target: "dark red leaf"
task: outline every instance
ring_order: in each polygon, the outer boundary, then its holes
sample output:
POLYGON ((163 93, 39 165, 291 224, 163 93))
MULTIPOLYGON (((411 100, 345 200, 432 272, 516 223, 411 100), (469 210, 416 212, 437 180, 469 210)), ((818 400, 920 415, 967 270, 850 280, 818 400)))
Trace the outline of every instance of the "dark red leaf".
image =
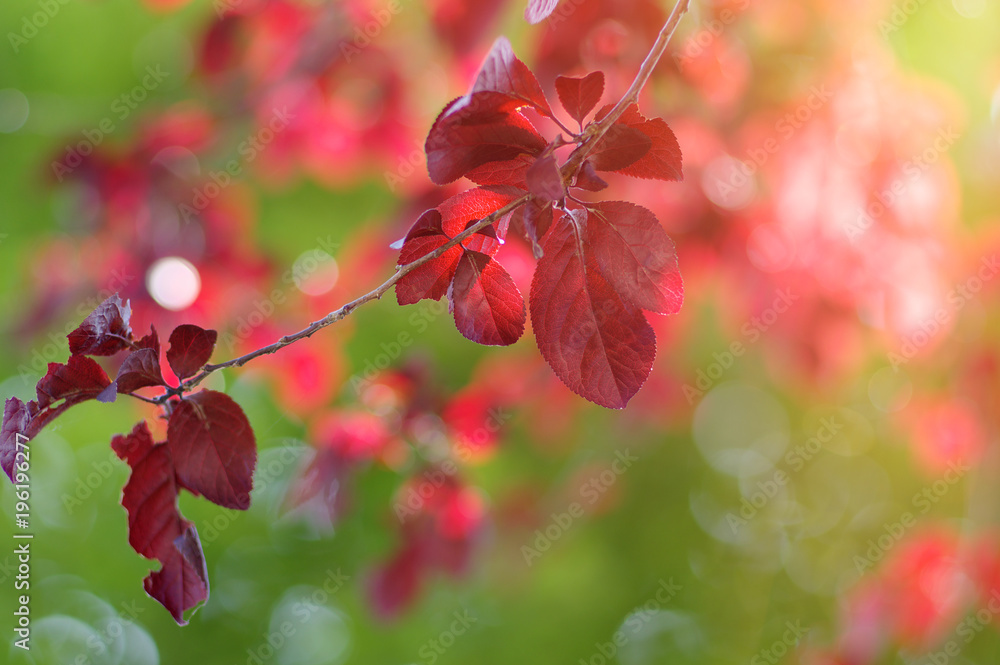
POLYGON ((416 599, 423 578, 426 565, 424 552, 419 542, 411 542, 402 548, 392 559, 375 570, 369 583, 369 594, 374 610, 380 617, 389 618, 397 615, 416 599))
POLYGON ((506 94, 531 106, 544 115, 551 116, 552 111, 536 78, 527 66, 514 55, 510 42, 504 37, 499 37, 484 61, 471 92, 476 93, 488 91, 506 94))
POLYGON ((532 284, 530 298, 531 319, 538 346, 543 356, 559 378, 574 392, 600 405, 611 408, 624 408, 649 375, 655 355, 655 335, 640 310, 623 301, 592 262, 581 256, 582 237, 567 215, 550 230, 543 245, 544 255, 539 261, 532 284))
POLYGON ((225 394, 209 390, 203 390, 183 399, 174 405, 168 425, 168 442, 180 485, 195 494, 203 495, 209 500, 223 507, 243 510, 249 507, 257 454, 254 434, 246 417, 239 405, 225 394))
POLYGON ((487 91, 474 93, 458 99, 448 105, 432 126, 425 145, 429 175, 436 184, 445 185, 488 163, 510 161, 522 154, 539 154, 547 144, 526 118, 516 111, 520 100, 505 94, 487 91))
POLYGON ((166 353, 167 360, 175 375, 183 380, 197 373, 209 360, 214 349, 217 338, 217 332, 213 330, 206 330, 192 324, 183 324, 174 329, 169 338, 170 346, 166 353))
POLYGON ((550 154, 543 157, 539 157, 526 173, 526 183, 529 191, 536 197, 544 201, 559 201, 565 197, 565 190, 558 162, 554 156, 550 154))
POLYGON ((520 217, 525 236, 532 245, 533 253, 537 261, 543 254, 540 242, 552 224, 554 217, 554 211, 551 203, 532 199, 519 209, 520 217))
POLYGON ((122 364, 115 380, 96 397, 99 401, 109 403, 115 401, 117 394, 126 394, 145 387, 166 385, 162 376, 157 352, 151 348, 142 348, 130 353, 122 364))
POLYGON ((435 208, 424 212, 411 227, 404 239, 404 244, 414 238, 430 236, 445 235, 443 227, 443 220, 439 211, 435 208))
MULTIPOLYGON (((682 168, 682 155, 680 147, 674 134, 665 121, 659 118, 648 120, 640 113, 637 106, 633 104, 628 107, 615 125, 629 126, 642 132, 651 140, 652 145, 650 149, 642 158, 624 168, 614 170, 625 175, 646 179, 656 179, 668 181, 679 181, 683 179, 682 168)), ((603 117, 612 107, 607 105, 598 112, 597 118, 603 117)))
POLYGON ((110 384, 110 380, 102 367, 92 359, 81 355, 72 355, 66 364, 49 363, 47 374, 36 385, 37 402, 39 409, 44 409, 61 400, 65 400, 66 406, 93 399, 110 384))
POLYGON ((5 405, 4 419, 0 436, 0 460, 8 474, 7 459, 13 460, 13 452, 18 432, 31 440, 50 422, 67 409, 75 404, 96 398, 111 382, 102 368, 92 359, 85 356, 75 355, 70 357, 66 364, 50 363, 47 374, 36 385, 37 400, 30 401, 26 404, 15 398, 8 399, 5 405))
POLYGON ((558 4, 559 0, 529 0, 525 13, 525 20, 532 24, 537 24, 546 18, 554 11, 558 4))
POLYGON ((590 161, 586 159, 577 174, 573 185, 588 191, 597 192, 607 188, 609 184, 599 177, 590 161))
MULTIPOLYGON (((412 270, 398 280, 395 287, 397 300, 400 305, 414 304, 425 298, 436 300, 444 296, 452 279, 457 263, 461 256, 462 248, 455 246, 444 252, 441 256, 426 262, 412 270)), ((438 249, 450 240, 444 234, 435 236, 421 236, 405 243, 399 259, 399 265, 406 265, 438 249)))
POLYGON ((587 115, 592 111, 603 95, 605 81, 603 72, 593 72, 582 78, 576 78, 560 76, 555 79, 555 88, 562 104, 570 116, 582 124, 587 115))
MULTIPOLYGON (((438 206, 442 219, 443 231, 452 238, 466 229, 473 222, 481 220, 525 194, 524 190, 506 186, 472 188, 450 198, 438 206)), ((499 243, 493 239, 478 234, 462 242, 465 248, 493 255, 499 247, 499 243)), ((497 224, 498 237, 500 240, 504 239, 506 229, 497 224)))
POLYGON ((128 347, 131 336, 129 321, 131 310, 128 302, 123 303, 118 294, 114 294, 102 303, 84 320, 82 324, 68 335, 70 354, 102 356, 112 355, 128 347))
MULTIPOLYGON (((397 301, 400 305, 413 304, 424 298, 439 299, 445 295, 454 273, 455 266, 461 254, 460 247, 453 247, 440 256, 425 263, 411 271, 398 280, 396 286, 397 301)), ((397 263, 400 267, 411 263, 436 250, 449 241, 450 237, 444 233, 441 213, 436 209, 431 209, 422 214, 414 224, 403 241, 400 257, 397 263)))
POLYGON ((525 188, 525 179, 526 173, 535 160, 531 155, 521 154, 511 160, 500 162, 491 162, 480 166, 466 173, 465 177, 479 185, 510 185, 525 188))
POLYGON ((605 135, 597 144, 589 159, 594 169, 598 171, 619 171, 634 164, 651 151, 652 141, 649 136, 637 129, 616 123, 610 126, 605 135))
POLYGON ((449 294, 456 326, 465 337, 475 342, 486 345, 510 345, 517 341, 523 333, 526 315, 523 298, 510 276, 501 265, 485 254, 473 251, 466 251, 459 262, 449 294))
POLYGON ((185 521, 185 527, 182 533, 172 542, 173 550, 163 564, 160 570, 151 573, 144 581, 144 588, 147 593, 167 608, 177 623, 182 626, 188 624, 183 618, 183 612, 207 601, 209 594, 209 584, 206 563, 195 525, 185 521))
POLYGON ((6 399, 2 424, 0 428, 0 466, 10 479, 14 483, 14 474, 15 460, 17 451, 18 435, 28 437, 31 414, 27 405, 17 398, 13 397, 6 399))
POLYGON ((159 358, 160 350, 160 343, 158 338, 158 334, 154 326, 150 325, 150 333, 146 335, 137 342, 135 342, 134 347, 138 349, 146 348, 153 349, 156 353, 157 358, 159 358))
POLYGON ((622 201, 612 201, 595 204, 586 222, 586 244, 588 253, 602 274, 622 298, 643 309, 665 314, 673 314, 679 310, 683 301, 683 287, 674 244, 651 211, 643 207, 622 201))
POLYGON ((160 569, 149 574, 144 581, 144 589, 168 610, 178 624, 185 625, 184 612, 207 600, 209 589, 206 565, 195 527, 181 516, 177 507, 178 487, 170 447, 165 443, 154 443, 146 423, 141 421, 129 435, 117 435, 112 440, 111 445, 116 454, 130 466, 131 472, 122 494, 122 504, 128 514, 130 544, 141 556, 161 561, 160 569))

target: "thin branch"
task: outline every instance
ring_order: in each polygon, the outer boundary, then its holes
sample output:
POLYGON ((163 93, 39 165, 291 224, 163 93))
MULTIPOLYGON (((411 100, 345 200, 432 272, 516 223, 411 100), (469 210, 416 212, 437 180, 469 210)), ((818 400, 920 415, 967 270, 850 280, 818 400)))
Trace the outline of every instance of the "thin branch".
POLYGON ((408 264, 398 267, 395 273, 379 287, 331 312, 321 319, 314 322, 299 332, 282 337, 278 341, 237 358, 222 363, 206 365, 200 373, 188 379, 155 401, 161 404, 197 385, 211 374, 221 369, 231 367, 239 367, 260 356, 272 354, 284 347, 302 339, 308 338, 320 330, 340 321, 357 308, 373 300, 379 299, 407 274, 422 265, 441 256, 445 252, 530 200, 531 195, 526 194, 502 207, 461 232, 437 249, 408 264))
POLYGON ((639 94, 645 86, 663 55, 683 15, 688 11, 690 0, 679 0, 658 35, 631 85, 624 95, 605 117, 588 128, 586 140, 571 154, 562 171, 567 178, 573 177, 586 158, 604 136, 630 105, 637 103, 639 94))
MULTIPOLYGON (((234 359, 222 363, 206 365, 200 373, 184 381, 176 388, 168 389, 167 393, 152 400, 145 400, 164 406, 172 397, 179 396, 197 385, 214 372, 228 367, 240 367, 258 357, 271 354, 297 341, 310 337, 317 332, 343 319, 360 306, 380 298, 408 273, 426 263, 439 257, 448 250, 530 200, 533 196, 526 194, 480 220, 460 233, 436 250, 404 266, 399 266, 393 275, 376 289, 346 304, 300 331, 283 337, 271 344, 234 359)), ((683 15, 688 11, 690 0, 679 0, 675 6, 642 64, 633 82, 624 95, 606 116, 589 128, 583 141, 571 154, 561 170, 565 181, 573 177, 587 156, 629 106, 635 103, 665 51, 673 34, 683 15)))

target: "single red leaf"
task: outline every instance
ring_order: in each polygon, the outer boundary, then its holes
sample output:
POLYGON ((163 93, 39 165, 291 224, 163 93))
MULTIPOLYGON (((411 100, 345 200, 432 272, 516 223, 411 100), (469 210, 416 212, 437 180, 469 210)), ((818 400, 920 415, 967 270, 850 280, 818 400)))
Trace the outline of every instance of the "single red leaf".
POLYGON ((145 590, 168 610, 179 625, 186 625, 183 613, 208 599, 209 587, 206 565, 195 527, 180 515, 177 505, 179 489, 170 448, 165 442, 155 443, 144 420, 127 435, 116 435, 110 445, 117 455, 130 466, 131 472, 123 491, 121 503, 128 513, 129 542, 139 555, 161 562, 160 569, 149 574, 144 581, 145 590))
POLYGON ((156 353, 157 358, 159 358, 160 352, 160 344, 157 331, 152 324, 150 327, 150 333, 146 335, 134 344, 134 348, 140 349, 145 348, 153 349, 156 353))
MULTIPOLYGON (((448 248, 441 256, 426 262, 412 270, 398 280, 395 286, 397 301, 400 305, 414 304, 425 298, 437 300, 446 294, 462 251, 459 246, 448 248)), ((448 237, 442 234, 435 236, 422 236, 407 242, 402 249, 399 260, 400 266, 409 264, 438 249, 449 241, 448 237)))
POLYGON ((586 242, 587 252, 602 274, 622 298, 643 309, 665 314, 677 313, 683 302, 683 284, 679 269, 674 243, 660 225, 653 212, 643 207, 622 201, 609 201, 594 204, 586 222, 586 242))
POLYGON ((15 462, 17 451, 18 435, 28 437, 29 427, 31 416, 28 406, 16 397, 6 399, 2 423, 0 429, 0 466, 13 483, 14 481, 15 462))
POLYGON ((594 169, 598 171, 619 171, 634 164, 648 154, 652 146, 651 138, 638 129, 621 124, 616 123, 610 126, 604 137, 597 143, 589 159, 594 169))
MULTIPOLYGON (((657 179, 667 181, 679 181, 683 179, 682 166, 682 153, 676 137, 665 121, 661 119, 647 119, 638 111, 638 106, 633 104, 629 106, 615 124, 631 127, 640 131, 650 138, 652 144, 650 149, 642 158, 623 168, 614 170, 622 174, 645 179, 657 179)), ((596 116, 599 120, 612 108, 610 105, 601 109, 596 116)))
POLYGON ((539 157, 526 173, 526 182, 528 189, 535 197, 544 201, 559 201, 565 197, 565 189, 559 165, 554 155, 550 154, 543 157, 539 157))
POLYGON ((540 242, 552 224, 554 217, 553 207, 551 202, 540 201, 532 199, 519 209, 520 219, 525 236, 531 244, 535 260, 539 259, 543 254, 540 242))
POLYGON ((6 400, 3 422, 0 432, 0 464, 8 475, 12 475, 15 447, 18 433, 31 440, 50 422, 71 406, 98 397, 111 383, 103 369, 91 358, 80 355, 72 355, 66 364, 49 363, 47 373, 36 385, 37 399, 24 403, 14 397, 6 400))
POLYGON ((482 65, 470 92, 475 93, 488 91, 502 93, 515 98, 531 106, 544 115, 551 116, 552 112, 539 83, 529 68, 515 56, 509 40, 505 37, 498 37, 482 65))
POLYGON ((56 363, 49 363, 47 374, 36 384, 37 404, 40 409, 44 409, 61 400, 65 400, 66 406, 93 399, 110 384, 110 380, 102 367, 91 358, 81 355, 71 355, 66 364, 56 363))
POLYGON ((118 294, 114 294, 102 303, 74 330, 68 336, 70 352, 75 355, 80 354, 84 355, 105 356, 112 355, 128 347, 131 337, 129 322, 131 311, 128 301, 123 303, 118 294))
POLYGON ((140 388, 166 385, 162 375, 157 352, 151 348, 142 348, 130 353, 122 364, 116 377, 96 398, 99 401, 107 403, 114 402, 117 395, 130 393, 140 388))
MULTIPOLYGON (((445 234, 452 238, 467 229, 470 225, 481 220, 525 194, 524 190, 508 186, 490 186, 466 190, 442 202, 438 207, 442 217, 442 226, 445 234)), ((495 235, 475 234, 461 243, 464 248, 492 255, 496 253, 506 236, 507 226, 503 216, 497 223, 493 224, 495 235)))
POLYGON ((168 609, 177 623, 182 626, 188 623, 183 617, 184 611, 196 607, 207 600, 209 596, 209 584, 206 563, 196 528, 192 523, 186 523, 186 527, 173 542, 173 550, 158 571, 152 572, 144 581, 144 588, 147 593, 168 609))
POLYGON ((575 178, 573 185, 588 191, 595 192, 602 191, 608 187, 608 183, 599 177, 590 160, 585 160, 575 178))
POLYGON ((223 507, 244 510, 249 507, 257 454, 254 434, 246 417, 239 405, 225 394, 210 390, 202 390, 175 403, 168 424, 168 440, 178 479, 182 487, 223 507))
POLYGON ((544 254, 538 263, 531 287, 530 300, 531 319, 539 350, 558 377, 572 390, 586 399, 609 408, 624 408, 649 375, 655 355, 655 334, 639 309, 623 301, 592 262, 581 254, 583 238, 577 222, 566 216, 549 231, 543 244, 544 254))
POLYGON ((71 356, 67 364, 50 363, 47 375, 37 383, 36 390, 38 399, 25 403, 16 398, 10 398, 6 401, 2 426, 0 430, 0 465, 8 476, 12 476, 18 434, 25 436, 28 440, 32 439, 50 422, 73 405, 97 397, 110 383, 102 368, 91 359, 84 356, 71 356))
POLYGON ((561 103, 568 113, 578 122, 582 124, 587 115, 591 112, 600 100, 604 91, 605 80, 603 72, 595 71, 582 78, 559 76, 555 79, 555 87, 561 103))
POLYGON ((507 162, 522 154, 539 154, 547 144, 528 120, 517 111, 520 100, 502 93, 485 91, 470 94, 449 104, 435 122, 428 135, 425 145, 429 176, 436 184, 443 185, 454 181, 480 166, 493 162, 507 162))
POLYGON ((502 346, 514 344, 523 334, 526 315, 523 297, 510 276, 500 264, 487 255, 473 251, 466 251, 459 261, 449 294, 456 327, 467 339, 481 344, 502 346))
POLYGON ((560 0, 529 0, 525 13, 525 18, 529 23, 534 24, 539 23, 550 15, 554 11, 560 0))
POLYGON ((369 580, 368 593, 374 610, 381 618, 389 618, 397 615, 404 609, 413 603, 417 596, 425 574, 426 566, 424 548, 411 537, 409 542, 389 561, 377 567, 369 580))
POLYGON ((192 324, 184 324, 175 328, 172 332, 169 339, 170 346, 166 353, 167 360, 175 375, 182 380, 196 374, 209 360, 214 349, 218 333, 214 330, 206 330, 192 324))
POLYGON ((499 162, 490 162, 477 167, 466 173, 465 177, 479 185, 489 186, 496 185, 516 186, 522 188, 526 187, 525 182, 526 172, 535 161, 532 155, 522 154, 510 160, 499 162))
MULTIPOLYGON (((453 247, 437 258, 424 263, 400 278, 396 284, 397 301, 400 305, 413 304, 424 298, 439 299, 445 295, 454 273, 455 266, 461 254, 461 248, 453 247)), ((443 230, 443 220, 439 210, 431 209, 423 213, 414 224, 402 242, 400 257, 396 263, 400 266, 407 265, 438 249, 451 239, 443 230)))

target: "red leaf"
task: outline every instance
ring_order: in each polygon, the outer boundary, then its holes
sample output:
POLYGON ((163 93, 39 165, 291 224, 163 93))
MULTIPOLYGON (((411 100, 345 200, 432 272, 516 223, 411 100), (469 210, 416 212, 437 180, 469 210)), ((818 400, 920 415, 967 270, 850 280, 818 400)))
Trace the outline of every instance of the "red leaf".
POLYGON ((544 201, 557 201, 565 198, 565 190, 558 162, 552 154, 538 158, 526 174, 526 183, 529 190, 535 197, 544 201))
POLYGON ((458 329, 466 338, 484 345, 510 345, 517 341, 524 332, 525 310, 523 298, 510 276, 501 265, 485 254, 473 251, 466 251, 459 262, 449 294, 455 322, 458 329))
POLYGON ((391 560, 380 566, 374 572, 369 583, 369 595, 375 612, 382 618, 389 618, 397 615, 404 609, 413 603, 417 596, 425 571, 426 565, 422 548, 419 542, 412 542, 404 546, 391 560))
POLYGON ((124 305, 118 294, 114 294, 102 303, 84 320, 82 324, 68 335, 70 353, 75 354, 105 356, 112 355, 128 347, 131 336, 129 321, 131 310, 127 300, 124 305))
POLYGON ((519 213, 525 236, 531 243, 535 260, 539 259, 543 254, 540 242, 552 224, 554 217, 554 211, 551 203, 532 199, 519 209, 519 213))
POLYGON ((143 348, 130 353, 120 367, 116 379, 96 397, 98 401, 110 403, 115 401, 117 394, 126 394, 145 387, 166 385, 162 376, 157 351, 151 348, 143 348))
POLYGON ((160 343, 158 338, 158 334, 154 326, 150 325, 150 333, 145 336, 135 343, 134 347, 138 349, 146 348, 153 349, 156 353, 157 358, 159 358, 160 350, 160 343))
POLYGON ((597 144, 589 160, 596 171, 619 171, 634 164, 650 152, 652 145, 652 140, 640 130, 622 124, 616 123, 610 126, 605 135, 597 144))
POLYGON ((487 91, 474 93, 458 99, 448 105, 432 126, 425 145, 429 175, 437 185, 447 184, 488 163, 509 161, 524 153, 539 154, 547 144, 527 119, 516 111, 520 100, 505 94, 487 91))
POLYGON ((676 313, 683 303, 683 287, 674 244, 650 210, 633 204, 619 201, 597 203, 586 221, 586 240, 587 250, 597 268, 622 298, 643 309, 666 314, 676 313))
POLYGON ((15 459, 17 451, 18 435, 28 437, 28 432, 31 416, 28 406, 16 397, 6 399, 2 424, 0 428, 0 466, 10 479, 14 482, 15 459))
POLYGON ((554 11, 558 4, 559 0, 529 0, 525 13, 525 20, 532 24, 537 24, 546 18, 554 11))
MULTIPOLYGON (((628 126, 645 134, 652 142, 651 148, 642 158, 626 167, 619 169, 610 169, 626 175, 646 179, 656 179, 668 181, 679 181, 683 179, 681 149, 673 132, 661 118, 647 120, 639 111, 637 106, 633 104, 628 107, 615 125, 628 126)), ((606 106, 595 116, 600 119, 610 110, 612 106, 606 106)))
POLYGON ((588 191, 595 192, 601 191, 608 187, 608 183, 599 177, 590 161, 586 160, 577 174, 572 185, 588 191))
POLYGON ((122 504, 128 514, 130 543, 137 553, 147 558, 159 560, 162 567, 145 578, 144 589, 168 610, 178 624, 185 625, 183 613, 208 599, 209 589, 206 565, 195 527, 181 516, 177 507, 178 487, 170 447, 164 442, 154 443, 146 423, 141 421, 128 436, 119 435, 112 438, 111 446, 115 453, 130 466, 131 472, 122 494, 122 504))
MULTIPOLYGON (((525 194, 524 190, 511 187, 497 186, 495 187, 480 187, 467 190, 446 200, 438 206, 442 219, 442 226, 445 234, 452 237, 464 231, 471 223, 481 220, 525 194)), ((495 239, 477 234, 464 241, 462 247, 492 255, 499 249, 499 242, 495 239)), ((505 238, 506 230, 501 223, 495 225, 497 232, 497 238, 501 240, 505 238)))
POLYGON ((544 115, 551 116, 552 111, 536 78, 529 68, 514 55, 510 42, 506 37, 498 37, 482 65, 471 92, 476 93, 487 91, 502 93, 517 99, 533 107, 544 115))
MULTIPOLYGON (((439 299, 446 293, 462 250, 456 246, 448 250, 439 257, 422 264, 399 279, 395 285, 397 300, 400 305, 413 304, 424 298, 439 299)), ((438 249, 451 239, 443 230, 442 214, 436 209, 431 209, 421 215, 405 237, 398 262, 399 266, 407 265, 438 249)))
POLYGON ((172 543, 173 549, 168 558, 164 560, 161 569, 150 574, 144 581, 144 590, 169 610, 177 623, 182 626, 188 624, 183 618, 183 612, 206 601, 209 596, 209 584, 206 563, 195 525, 185 521, 186 528, 172 543))
POLYGON ((592 262, 581 255, 583 239, 575 221, 566 216, 550 230, 543 245, 544 256, 539 260, 530 293, 531 318, 539 350, 558 377, 574 392, 600 405, 611 408, 623 408, 648 377, 655 355, 655 335, 640 310, 623 301, 592 262))
POLYGON ((213 330, 206 330, 192 324, 183 324, 174 329, 169 338, 170 347, 167 351, 166 356, 168 362, 175 375, 182 380, 194 375, 207 363, 211 356, 217 339, 217 332, 213 330))
POLYGON ((61 400, 65 400, 64 407, 94 398, 111 383, 102 367, 92 359, 81 355, 72 355, 66 364, 49 363, 47 374, 36 384, 37 404, 39 408, 44 409, 61 400))
POLYGON ((238 404, 225 394, 210 390, 202 390, 175 403, 168 425, 168 442, 180 485, 195 494, 203 495, 212 502, 224 507, 243 510, 249 507, 257 453, 254 435, 247 418, 238 404))
POLYGON ((510 185, 524 188, 526 173, 535 160, 531 155, 521 154, 511 160, 500 162, 491 162, 480 166, 466 173, 465 177, 479 185, 510 185))
POLYGON ((7 399, 2 428, 0 432, 0 464, 8 475, 12 475, 16 435, 20 433, 30 439, 34 438, 42 428, 67 409, 75 404, 95 398, 111 383, 104 371, 94 360, 85 356, 73 355, 66 364, 50 363, 47 374, 36 385, 37 400, 30 401, 26 404, 15 398, 7 399))
POLYGON ((582 78, 576 78, 560 76, 555 79, 555 85, 557 93, 564 108, 578 122, 582 124, 586 116, 592 111, 603 95, 605 81, 603 72, 593 72, 582 78))
MULTIPOLYGON (((445 251, 441 256, 426 262, 411 271, 399 279, 396 284, 397 301, 401 305, 413 304, 425 298, 437 300, 446 294, 462 251, 461 247, 455 246, 445 251)), ((405 244, 400 256, 399 265, 406 265, 436 250, 448 242, 449 238, 443 234, 438 236, 429 236, 417 238, 405 244)))

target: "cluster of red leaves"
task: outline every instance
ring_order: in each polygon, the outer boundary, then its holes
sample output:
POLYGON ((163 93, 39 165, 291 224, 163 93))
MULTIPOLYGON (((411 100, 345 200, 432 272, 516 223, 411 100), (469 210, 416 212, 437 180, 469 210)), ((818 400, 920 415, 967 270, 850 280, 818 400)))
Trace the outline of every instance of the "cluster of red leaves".
POLYGON ((400 244, 399 266, 407 265, 443 247, 458 234, 489 215, 504 212, 495 222, 408 273, 396 285, 397 300, 403 305, 447 295, 458 330, 470 340, 486 345, 509 345, 521 338, 527 317, 523 297, 496 257, 512 227, 531 243, 538 261, 529 296, 532 327, 541 353, 562 381, 577 394, 606 407, 623 408, 649 376, 655 355, 655 336, 642 310, 664 314, 678 312, 684 296, 674 245, 650 210, 621 200, 589 203, 577 197, 582 192, 597 192, 607 187, 597 172, 614 172, 639 178, 672 181, 681 179, 681 153, 675 136, 663 120, 644 118, 633 104, 613 123, 578 166, 560 165, 557 150, 585 144, 613 107, 603 107, 588 126, 583 124, 604 94, 604 75, 598 71, 581 78, 558 77, 555 86, 564 109, 580 126, 581 133, 546 141, 528 118, 528 110, 561 126, 533 73, 513 53, 508 40, 500 38, 489 53, 469 93, 447 105, 432 127, 425 144, 431 180, 442 186, 464 176, 480 186, 449 199, 420 216, 400 244))
POLYGON ((871 665, 882 662, 902 649, 918 654, 941 648, 942 641, 956 634, 963 639, 970 634, 971 615, 977 621, 994 624, 997 620, 991 606, 1000 590, 1000 560, 997 556, 998 534, 985 531, 973 534, 959 534, 950 526, 941 524, 930 527, 907 537, 889 553, 876 571, 869 571, 859 584, 847 592, 841 615, 841 630, 835 646, 828 648, 808 648, 801 651, 798 661, 811 665, 871 665))
POLYGON ((397 615, 415 602, 426 578, 438 571, 457 577, 467 570, 487 516, 480 492, 462 479, 462 467, 477 460, 495 445, 505 422, 500 410, 507 397, 482 390, 448 399, 439 398, 437 387, 420 368, 414 367, 385 372, 366 380, 358 399, 365 409, 330 412, 312 423, 309 437, 315 452, 308 456, 289 487, 285 501, 287 510, 310 521, 314 526, 326 530, 345 517, 351 507, 355 478, 375 463, 405 476, 391 507, 398 538, 393 552, 371 573, 368 591, 375 612, 385 618, 397 615))
POLYGON ((215 90, 225 90, 225 101, 242 113, 251 111, 259 131, 266 130, 279 112, 285 121, 252 167, 266 175, 268 181, 287 180, 299 170, 331 185, 341 185, 373 170, 393 167, 397 158, 410 152, 415 139, 406 122, 410 111, 400 57, 371 37, 373 27, 380 33, 396 16, 388 7, 361 0, 343 0, 337 3, 313 4, 280 0, 248 0, 221 11, 207 27, 202 37, 198 65, 202 79, 215 90))
POLYGON ((466 572, 476 543, 484 527, 485 505, 478 491, 438 468, 430 468, 410 479, 402 488, 397 499, 397 516, 401 519, 400 544, 390 559, 377 567, 370 580, 369 593, 377 613, 387 618, 396 615, 414 602, 426 578, 437 569, 453 576, 459 576, 466 572), (416 502, 407 504, 414 497, 416 502))
MULTIPOLYGON (((31 439, 67 408, 88 400, 114 402, 118 394, 134 395, 139 389, 157 389, 161 396, 171 396, 164 402, 169 414, 166 442, 154 442, 145 421, 139 422, 130 434, 115 436, 111 443, 116 454, 130 466, 132 472, 121 499, 129 517, 129 542, 140 555, 160 561, 160 569, 150 574, 143 583, 147 592, 167 609, 179 624, 184 624, 184 612, 207 600, 209 587, 204 558, 195 527, 178 512, 177 497, 182 489, 227 508, 243 510, 248 508, 257 453, 254 435, 243 410, 225 394, 206 389, 186 396, 163 378, 159 338, 155 328, 139 340, 134 339, 130 325, 131 307, 116 294, 101 304, 68 336, 71 355, 66 363, 49 363, 47 374, 36 384, 37 399, 25 403, 14 397, 6 401, 0 440, 0 466, 13 481, 15 448, 19 435, 31 439), (112 356, 127 351, 113 380, 92 357, 112 356)), ((208 362, 215 346, 217 332, 186 324, 173 329, 165 356, 170 370, 181 381, 195 375, 208 362)))

